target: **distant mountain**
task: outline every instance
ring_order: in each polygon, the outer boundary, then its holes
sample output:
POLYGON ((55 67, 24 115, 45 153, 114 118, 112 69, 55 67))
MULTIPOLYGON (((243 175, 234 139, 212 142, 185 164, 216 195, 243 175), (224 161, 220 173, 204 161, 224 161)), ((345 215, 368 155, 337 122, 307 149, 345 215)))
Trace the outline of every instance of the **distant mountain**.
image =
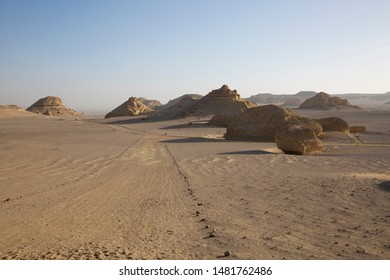
POLYGON ((262 93, 255 95, 250 96, 252 97, 247 98, 247 100, 255 103, 259 105, 273 104, 276 105, 282 105, 286 107, 297 107, 302 103, 303 103, 305 99, 315 96, 318 92, 310 91, 301 91, 297 93, 292 95, 284 94, 278 94, 262 93))
MULTIPOLYGON (((319 92, 311 91, 301 91, 297 93, 289 95, 287 94, 280 94, 262 93, 255 95, 253 95, 246 100, 254 102, 260 105, 273 104, 277 105, 281 105, 285 107, 297 108, 301 104, 307 99, 314 96, 319 92)), ((358 93, 336 94, 331 94, 331 96, 338 97, 345 99, 352 103, 353 105, 357 105, 364 108, 383 106, 385 103, 390 101, 390 92, 385 93, 358 93)))

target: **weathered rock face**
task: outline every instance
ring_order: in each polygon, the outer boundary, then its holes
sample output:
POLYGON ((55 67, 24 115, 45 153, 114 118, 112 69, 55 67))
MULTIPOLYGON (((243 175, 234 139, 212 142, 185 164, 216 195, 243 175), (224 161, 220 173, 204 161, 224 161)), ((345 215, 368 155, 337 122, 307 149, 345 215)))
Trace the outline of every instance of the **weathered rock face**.
POLYGON ((225 85, 218 89, 212 91, 202 98, 194 100, 193 96, 184 96, 172 106, 168 107, 169 104, 162 106, 158 113, 159 116, 167 118, 173 118, 189 116, 200 116, 219 115, 222 117, 229 117, 237 115, 245 111, 249 108, 257 106, 256 104, 242 99, 236 90, 231 90, 225 85))
POLYGON ((0 105, 0 112, 6 112, 19 111, 23 111, 25 110, 20 107, 16 105, 0 105))
POLYGON ((198 101, 195 105, 194 111, 198 114, 205 115, 211 115, 232 116, 237 115, 245 111, 249 108, 258 106, 255 103, 244 100, 239 95, 236 90, 230 90, 227 85, 223 85, 220 89, 213 90, 205 96, 198 101))
POLYGON ((74 116, 79 114, 75 111, 64 106, 62 102, 61 98, 53 96, 47 96, 49 97, 42 98, 40 99, 28 108, 26 110, 35 113, 47 115, 52 116, 60 116, 69 115, 74 116))
POLYGON ((323 148, 323 144, 316 136, 315 132, 309 128, 293 122, 286 121, 282 126, 277 129, 275 137, 275 140, 277 147, 287 154, 293 154, 302 155, 315 152, 322 152, 323 148))
POLYGON ((202 98, 202 95, 194 94, 186 94, 184 95, 179 97, 175 99, 171 100, 166 104, 160 107, 157 113, 156 114, 157 116, 166 119, 172 119, 184 117, 188 116, 194 113, 192 110, 194 105, 198 100, 202 98))
POLYGON ((159 102, 161 101, 156 100, 152 100, 142 97, 137 99, 144 104, 146 106, 153 110, 156 110, 162 106, 163 105, 159 102))
POLYGON ((154 111, 148 107, 141 102, 138 98, 134 97, 130 97, 128 100, 107 114, 106 114, 105 118, 117 117, 130 116, 134 116, 146 113, 154 111))
POLYGON ((340 118, 336 117, 326 117, 328 118, 314 119, 313 120, 318 123, 323 127, 323 131, 337 131, 344 132, 349 130, 349 125, 347 122, 340 118))
POLYGON ((314 109, 328 110, 331 109, 343 109, 341 108, 350 109, 360 109, 358 108, 360 107, 351 105, 346 99, 343 99, 339 97, 333 97, 326 93, 322 92, 321 92, 316 95, 306 100, 301 104, 299 108, 314 109))
POLYGON ((288 109, 275 105, 266 105, 248 109, 247 111, 237 116, 234 120, 228 127, 224 137, 228 139, 244 140, 268 142, 274 142, 276 131, 288 120, 292 123, 298 124, 311 130, 318 136, 322 131, 321 125, 292 111, 288 109))

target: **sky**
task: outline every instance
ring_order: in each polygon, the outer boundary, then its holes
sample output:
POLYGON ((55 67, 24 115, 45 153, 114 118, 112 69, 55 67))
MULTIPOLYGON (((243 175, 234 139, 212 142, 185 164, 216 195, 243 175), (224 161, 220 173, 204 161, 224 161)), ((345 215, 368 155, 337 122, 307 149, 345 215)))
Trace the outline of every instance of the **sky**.
POLYGON ((352 93, 383 93, 390 90, 390 1, 386 0, 294 0, 242 0, 238 1, 220 0, 111 0, 46 0, 0 0, 0 104, 16 104, 26 108, 40 98, 50 95, 61 97, 65 106, 83 110, 107 110, 115 108, 132 96, 157 99, 164 103, 184 94, 195 93, 204 95, 225 84, 245 97, 259 93, 292 94, 305 90, 323 91, 331 94, 352 93))

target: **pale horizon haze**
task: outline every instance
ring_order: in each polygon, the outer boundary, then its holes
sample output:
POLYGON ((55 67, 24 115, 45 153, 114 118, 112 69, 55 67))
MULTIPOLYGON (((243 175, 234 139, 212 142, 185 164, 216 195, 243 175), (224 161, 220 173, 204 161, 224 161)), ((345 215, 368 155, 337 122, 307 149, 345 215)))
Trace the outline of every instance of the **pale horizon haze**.
POLYGON ((111 110, 133 96, 157 99, 164 103, 184 94, 195 93, 203 95, 226 84, 244 97, 260 93, 293 94, 303 90, 323 91, 331 94, 354 93, 384 93, 390 91, 390 1, 385 0, 293 1, 223 1, 219 0, 199 1, 98 1, 42 1, 0 0, 0 104, 13 104, 26 107, 43 97, 53 95, 62 98, 65 106, 80 110, 111 110))

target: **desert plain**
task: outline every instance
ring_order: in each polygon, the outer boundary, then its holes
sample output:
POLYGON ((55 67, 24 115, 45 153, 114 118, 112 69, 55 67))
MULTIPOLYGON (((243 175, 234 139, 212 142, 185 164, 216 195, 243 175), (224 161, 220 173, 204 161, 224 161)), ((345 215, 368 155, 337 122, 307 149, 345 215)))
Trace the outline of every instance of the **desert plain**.
POLYGON ((224 140, 225 128, 208 125, 208 119, 195 117, 182 119, 153 121, 139 117, 73 119, 40 115, 27 112, 0 112, 0 259, 257 259, 390 259, 390 111, 336 111, 297 110, 302 116, 313 117, 339 116, 352 125, 366 125, 367 133, 356 134, 332 132, 323 134, 324 153, 308 155, 288 155, 277 149, 275 143, 224 140), (223 256, 225 251, 232 252, 228 257, 223 256))

